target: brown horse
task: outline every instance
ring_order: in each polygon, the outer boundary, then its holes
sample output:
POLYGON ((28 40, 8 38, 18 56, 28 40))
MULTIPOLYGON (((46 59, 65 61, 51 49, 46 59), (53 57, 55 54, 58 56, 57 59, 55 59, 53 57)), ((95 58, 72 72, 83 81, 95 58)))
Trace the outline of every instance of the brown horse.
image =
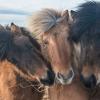
POLYGON ((59 76, 57 77, 61 84, 67 84, 65 85, 61 85, 56 83, 56 84, 51 87, 50 86, 46 92, 46 97, 48 94, 48 98, 44 99, 45 100, 89 100, 89 92, 84 86, 80 80, 79 76, 76 76, 73 81, 72 81, 73 71, 71 65, 71 58, 70 60, 71 54, 71 48, 70 43, 68 39, 68 37, 70 33, 70 27, 71 21, 68 12, 66 11, 63 13, 48 9, 47 9, 39 12, 37 12, 37 14, 32 17, 31 22, 31 27, 34 33, 36 33, 41 34, 42 38, 42 41, 45 42, 45 43, 47 50, 45 51, 46 55, 47 53, 50 61, 51 61, 52 67, 55 73, 59 73, 61 74, 57 74, 59 76), (62 76, 61 73, 63 73, 62 76))
MULTIPOLYGON (((0 31, 0 100, 41 100, 43 95, 43 92, 36 91, 39 90, 34 88, 40 87, 37 85, 40 85, 40 81, 41 81, 46 84, 53 83, 54 76, 53 75, 52 77, 53 73, 47 66, 48 64, 47 62, 43 57, 40 50, 39 49, 39 45, 37 41, 33 38, 30 38, 34 40, 32 40, 26 35, 20 34, 17 28, 19 27, 16 27, 12 24, 11 27, 6 29, 5 27, 2 27, 0 31), (14 29, 15 28, 16 32, 11 29, 14 29)), ((24 33, 24 29, 23 31, 19 30, 24 33)))
POLYGON ((52 9, 44 9, 44 10, 34 13, 30 19, 29 23, 29 27, 30 29, 33 33, 37 33, 42 39, 43 47, 45 44, 45 50, 48 55, 50 61, 54 72, 55 72, 57 80, 62 84, 69 84, 71 83, 74 76, 74 73, 71 64, 70 60, 71 56, 70 53, 71 55, 70 45, 68 39, 69 34, 69 30, 71 22, 69 14, 67 10, 64 12, 57 11, 52 9))

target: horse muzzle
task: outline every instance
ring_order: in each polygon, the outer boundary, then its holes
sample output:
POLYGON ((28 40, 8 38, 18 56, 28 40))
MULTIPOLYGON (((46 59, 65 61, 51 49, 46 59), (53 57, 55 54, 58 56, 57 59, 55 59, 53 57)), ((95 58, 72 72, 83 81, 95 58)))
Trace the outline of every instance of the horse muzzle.
POLYGON ((85 86, 85 87, 90 88, 94 88, 96 85, 97 81, 95 76, 93 75, 88 76, 90 77, 85 77, 82 75, 80 75, 80 80, 82 81, 85 86))
POLYGON ((70 72, 66 75, 59 73, 57 73, 56 78, 56 82, 62 84, 62 85, 71 84, 73 79, 75 75, 73 71, 74 70, 70 70, 70 72))

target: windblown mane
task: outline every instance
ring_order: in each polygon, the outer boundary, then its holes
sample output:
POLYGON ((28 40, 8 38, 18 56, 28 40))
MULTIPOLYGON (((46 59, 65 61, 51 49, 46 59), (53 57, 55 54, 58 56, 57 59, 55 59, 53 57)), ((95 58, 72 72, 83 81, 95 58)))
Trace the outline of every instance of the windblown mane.
POLYGON ((61 19, 61 12, 55 11, 57 10, 49 9, 44 9, 40 11, 33 14, 30 19, 29 23, 29 27, 31 31, 38 34, 46 32, 50 29, 55 25, 57 24, 57 21, 58 23, 61 19))
POLYGON ((87 2, 79 6, 79 9, 75 12, 77 12, 76 18, 72 28, 73 28, 72 40, 74 40, 76 42, 80 40, 82 39, 79 37, 83 37, 83 35, 88 35, 86 36, 90 38, 91 37, 95 37, 93 36, 99 33, 100 33, 100 3, 92 1, 88 1, 90 2, 87 2))

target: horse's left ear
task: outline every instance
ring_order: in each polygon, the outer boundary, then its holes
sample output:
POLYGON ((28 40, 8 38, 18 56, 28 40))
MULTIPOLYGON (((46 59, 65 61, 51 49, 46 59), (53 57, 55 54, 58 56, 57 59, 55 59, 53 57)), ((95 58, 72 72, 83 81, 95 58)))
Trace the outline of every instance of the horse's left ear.
POLYGON ((10 28, 11 26, 11 31, 17 33, 21 33, 21 31, 20 27, 17 26, 13 23, 12 22, 10 28))
POLYGON ((62 12, 61 16, 65 18, 64 19, 68 21, 69 19, 69 12, 70 11, 66 10, 62 12))

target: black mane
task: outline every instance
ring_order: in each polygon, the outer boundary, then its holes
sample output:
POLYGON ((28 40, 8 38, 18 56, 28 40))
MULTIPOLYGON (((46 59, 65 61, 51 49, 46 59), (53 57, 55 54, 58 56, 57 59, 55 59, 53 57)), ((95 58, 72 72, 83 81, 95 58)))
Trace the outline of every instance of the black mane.
POLYGON ((74 50, 73 50, 73 54, 76 60, 77 57, 77 59, 76 63, 78 67, 86 65, 93 66, 93 65, 98 66, 100 67, 100 4, 99 2, 89 1, 91 2, 87 2, 79 6, 79 9, 75 12, 77 12, 77 15, 75 17, 75 21, 73 23, 71 31, 72 30, 70 37, 70 39, 74 46, 75 47, 75 45, 76 45, 80 46, 73 49, 76 49, 74 50), (78 52, 78 48, 80 48, 80 53, 78 54, 76 53, 75 55, 76 50, 78 52))
MULTIPOLYGON (((71 41, 73 49, 72 54, 72 63, 74 67, 75 65, 77 69, 78 67, 81 73, 82 69, 80 69, 85 67, 85 66, 91 69, 96 68, 100 68, 100 3, 98 2, 90 1, 88 2, 87 2, 79 6, 78 11, 77 9, 76 13, 72 27, 71 32, 71 34, 69 38, 71 41)), ((96 79, 94 75, 96 74, 92 73, 90 76, 86 76, 84 75, 86 74, 82 73, 85 78, 82 78, 83 83, 85 83, 85 86, 91 88, 93 88, 96 84, 96 79)))
POLYGON ((7 53, 9 52, 10 48, 10 47, 12 44, 12 39, 13 37, 10 33, 10 31, 3 30, 1 31, 0 29, 0 60, 5 60, 3 59, 7 58, 7 53))
POLYGON ((76 16, 75 21, 72 27, 72 32, 71 39, 75 42, 76 42, 80 41, 83 36, 84 38, 84 35, 87 35, 88 40, 90 37, 93 38, 95 37, 93 36, 99 36, 100 38, 100 3, 98 2, 90 1, 88 2, 87 2, 79 6, 79 9, 76 11, 77 15, 76 14, 75 18, 76 16))

